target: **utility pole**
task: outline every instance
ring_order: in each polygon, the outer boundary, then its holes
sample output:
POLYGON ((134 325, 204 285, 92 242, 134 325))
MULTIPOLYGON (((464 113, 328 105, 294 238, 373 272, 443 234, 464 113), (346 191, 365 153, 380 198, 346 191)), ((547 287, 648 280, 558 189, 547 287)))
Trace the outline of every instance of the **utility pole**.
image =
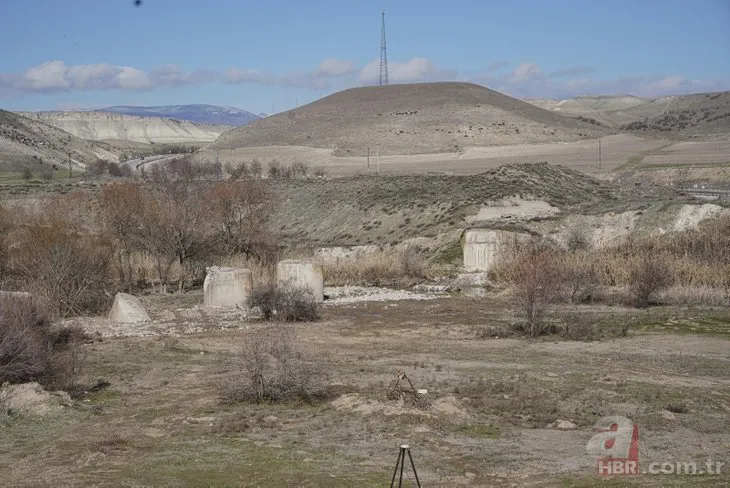
POLYGON ((69 174, 69 178, 72 178, 72 166, 71 153, 68 153, 68 160, 69 174))
POLYGON ((377 173, 378 175, 380 171, 380 167, 379 150, 379 145, 377 145, 376 148, 376 155, 377 169, 377 173))
POLYGON ((367 169, 368 175, 370 172, 370 148, 368 145, 367 150, 367 169))

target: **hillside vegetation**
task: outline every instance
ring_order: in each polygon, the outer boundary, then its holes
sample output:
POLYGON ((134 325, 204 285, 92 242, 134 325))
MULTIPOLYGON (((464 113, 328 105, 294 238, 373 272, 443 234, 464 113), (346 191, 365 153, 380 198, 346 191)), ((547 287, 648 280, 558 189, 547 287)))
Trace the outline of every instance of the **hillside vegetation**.
POLYGON ((554 112, 576 117, 581 120, 598 123, 625 131, 643 135, 682 140, 687 139, 707 139, 726 138, 730 132, 730 91, 707 93, 673 96, 667 96, 649 100, 624 95, 614 96, 579 97, 563 100, 528 100, 534 105, 554 112))
POLYGON ((432 236, 464 227, 464 217, 476 214, 482 204, 514 196, 543 200, 567 212, 596 213, 642 208, 651 202, 672 197, 665 188, 647 186, 639 191, 594 178, 564 167, 542 163, 506 165, 474 176, 365 176, 319 180, 269 179, 273 195, 278 195, 276 212, 271 215, 271 228, 283 242, 299 244, 332 245, 386 244, 417 236, 432 236))

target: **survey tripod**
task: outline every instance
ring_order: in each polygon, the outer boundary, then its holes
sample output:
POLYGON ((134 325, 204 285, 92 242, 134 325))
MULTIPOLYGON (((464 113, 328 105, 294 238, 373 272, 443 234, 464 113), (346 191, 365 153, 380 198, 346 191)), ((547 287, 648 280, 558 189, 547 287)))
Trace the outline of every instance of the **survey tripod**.
POLYGON ((416 482, 418 488, 421 488, 421 485, 417 475, 415 467, 412 456, 411 457, 410 446, 407 444, 401 444, 398 458, 393 474, 390 487, 394 488, 395 484, 395 479, 400 467, 400 472, 398 486, 400 488, 402 487, 404 465, 405 463, 405 457, 407 453, 415 478, 416 482))

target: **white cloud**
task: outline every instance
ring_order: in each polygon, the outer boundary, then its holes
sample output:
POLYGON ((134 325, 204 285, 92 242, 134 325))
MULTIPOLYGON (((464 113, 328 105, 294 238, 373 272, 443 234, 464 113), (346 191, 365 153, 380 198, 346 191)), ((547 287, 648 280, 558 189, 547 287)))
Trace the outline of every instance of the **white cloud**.
MULTIPOLYGON (((440 68, 426 58, 416 57, 404 63, 396 62, 388 62, 388 79, 389 83, 402 83, 424 81, 432 81, 450 79, 454 79, 456 75, 456 71, 452 70, 445 70, 440 68)), ((357 79, 363 84, 374 84, 379 81, 380 73, 380 61, 376 59, 365 65, 360 71, 357 79)))
POLYGON ((231 68, 223 74, 222 81, 231 84, 251 83, 278 86, 318 90, 329 88, 331 80, 348 76, 357 71, 356 66, 350 62, 333 58, 325 58, 317 68, 310 72, 294 72, 278 74, 249 69, 231 68))
POLYGON ((96 89, 100 90, 145 91, 161 86, 175 86, 205 83, 217 79, 218 75, 212 72, 200 71, 186 73, 174 65, 165 65, 146 72, 134 67, 106 64, 67 65, 62 61, 55 60, 46 62, 30 68, 20 75, 0 74, 0 96, 14 96, 33 93, 62 92, 96 89))
POLYGON ((315 72, 315 76, 324 77, 339 77, 349 75, 354 73, 357 71, 357 67, 349 61, 339 60, 335 58, 325 58, 315 72))
POLYGON ((607 80, 598 79, 590 76, 594 71, 592 67, 578 66, 563 69, 546 74, 537 63, 523 62, 508 74, 496 75, 489 71, 466 78, 469 80, 518 98, 569 98, 582 95, 610 95, 627 94, 650 98, 669 95, 707 91, 726 90, 730 87, 730 80, 689 80, 680 76, 625 76, 607 80))
MULTIPOLYGON (((192 85, 220 82, 231 84, 254 84, 297 88, 318 91, 378 83, 380 70, 378 58, 360 67, 349 61, 328 57, 309 71, 276 73, 247 68, 232 68, 222 71, 199 70, 185 73, 178 65, 168 64, 146 71, 133 67, 103 63, 97 64, 68 65, 59 60, 44 62, 21 73, 0 73, 0 98, 14 98, 36 93, 67 92, 90 90, 148 91, 161 87, 192 85)), ((629 94, 648 97, 694 92, 727 90, 730 86, 730 79, 718 80, 697 80, 675 75, 659 76, 626 76, 608 80, 596 79, 592 67, 574 66, 547 73, 535 62, 522 62, 509 72, 504 69, 509 65, 506 61, 493 62, 482 73, 465 73, 460 77, 455 70, 445 69, 423 57, 416 57, 404 62, 394 61, 389 62, 389 83, 398 83, 452 80, 472 81, 513 96, 524 98, 567 98, 579 95, 606 94, 629 94)))
POLYGON ((530 62, 531 63, 521 63, 515 68, 509 76, 509 79, 514 83, 521 83, 527 81, 541 79, 543 76, 542 71, 538 65, 530 62))
POLYGON ((688 84, 688 80, 680 76, 669 76, 662 79, 657 82, 657 87, 667 89, 673 89, 681 87, 684 85, 688 84))

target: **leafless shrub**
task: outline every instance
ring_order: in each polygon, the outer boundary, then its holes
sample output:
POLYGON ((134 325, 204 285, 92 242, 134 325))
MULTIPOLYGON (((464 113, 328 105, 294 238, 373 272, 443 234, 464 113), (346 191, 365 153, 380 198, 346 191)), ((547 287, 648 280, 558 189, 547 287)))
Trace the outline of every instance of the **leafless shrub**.
POLYGON ((120 164, 114 163, 110 163, 108 167, 108 171, 110 176, 117 177, 121 177, 123 176, 122 167, 120 164))
POLYGON ((552 255, 548 253, 542 254, 527 254, 520 257, 512 263, 513 268, 512 277, 512 293, 525 319, 525 332, 531 337, 536 337, 548 331, 544 321, 546 315, 556 300, 558 292, 559 274, 552 255))
POLYGON ((294 170, 292 165, 282 165, 281 168, 280 172, 280 176, 283 178, 290 179, 294 177, 295 177, 295 175, 294 170))
POLYGON ((53 181, 54 177, 53 170, 50 168, 45 166, 41 169, 40 174, 41 179, 44 183, 48 183, 52 181, 53 181))
POLYGON ((261 162, 257 159, 255 159, 251 162, 250 167, 250 175, 256 178, 261 178, 263 174, 263 166, 261 162))
POLYGON ((10 241, 9 234, 12 226, 10 217, 10 213, 4 206, 0 205, 0 284, 2 284, 5 279, 8 269, 10 250, 10 241))
POLYGON ((629 280, 629 291, 632 303, 635 307, 644 308, 651 304, 652 297, 658 292, 672 284, 672 278, 670 270, 666 262, 660 258, 651 257, 647 257, 636 264, 635 263, 630 271, 629 280))
POLYGON ((282 165, 278 161, 274 160, 268 164, 268 177, 273 179, 274 178, 278 178, 282 177, 282 165))
POLYGON ((308 359, 298 350, 293 333, 289 329, 279 328, 271 328, 250 333, 243 339, 244 346, 232 365, 233 370, 222 386, 222 396, 225 402, 282 403, 300 400, 311 401, 324 397, 326 393, 324 371, 319 365, 308 359))
POLYGON ((307 164, 303 162, 297 161, 292 164, 291 167, 292 172, 292 176, 296 178, 301 177, 303 178, 307 176, 308 169, 309 169, 307 164))
POLYGON ((574 228, 568 235, 566 241, 566 245, 569 251, 578 251, 587 250, 591 248, 591 243, 590 238, 587 234, 584 229, 578 228, 574 228))
POLYGON ((319 178, 324 178, 326 175, 326 170, 323 168, 318 168, 314 170, 314 175, 319 178))
POLYGON ((23 170, 22 175, 23 179, 25 182, 29 182, 33 177, 33 172, 31 168, 29 167, 24 167, 23 170))
POLYGON ((108 308, 110 298, 108 291, 110 287, 108 269, 111 253, 109 242, 98 236, 89 234, 62 221, 55 219, 46 221, 37 219, 28 223, 17 236, 18 245, 13 254, 13 272, 24 283, 24 287, 35 295, 44 299, 54 312, 64 316, 77 315, 89 312, 97 312, 108 308))
POLYGON ((291 285, 276 286, 273 280, 254 289, 249 299, 249 307, 259 309, 264 319, 269 320, 281 320, 287 322, 308 322, 320 320, 320 307, 311 292, 291 285))
POLYGON ((585 303, 593 299, 599 286, 599 277, 595 266, 590 260, 578 259, 573 259, 569 256, 565 256, 558 260, 557 269, 559 284, 559 290, 560 298, 567 303, 576 304, 585 303))
POLYGON ((100 159, 88 165, 87 166, 85 171, 87 176, 98 176, 108 172, 110 163, 104 160, 100 159))
POLYGON ((65 389, 73 387, 80 373, 83 363, 78 345, 87 338, 83 332, 75 328, 56 330, 52 329, 48 313, 37 301, 30 297, 5 294, 0 296, 0 382, 20 383, 36 381, 48 387, 65 389))
POLYGON ((0 295, 0 384, 6 381, 13 383, 19 383, 39 380, 48 376, 51 369, 51 350, 50 323, 48 316, 32 299, 23 297, 0 295))
POLYGON ((246 162, 241 162, 237 164, 231 163, 226 163, 225 167, 225 171, 229 176, 230 180, 236 180, 244 178, 249 175, 249 168, 246 162))

